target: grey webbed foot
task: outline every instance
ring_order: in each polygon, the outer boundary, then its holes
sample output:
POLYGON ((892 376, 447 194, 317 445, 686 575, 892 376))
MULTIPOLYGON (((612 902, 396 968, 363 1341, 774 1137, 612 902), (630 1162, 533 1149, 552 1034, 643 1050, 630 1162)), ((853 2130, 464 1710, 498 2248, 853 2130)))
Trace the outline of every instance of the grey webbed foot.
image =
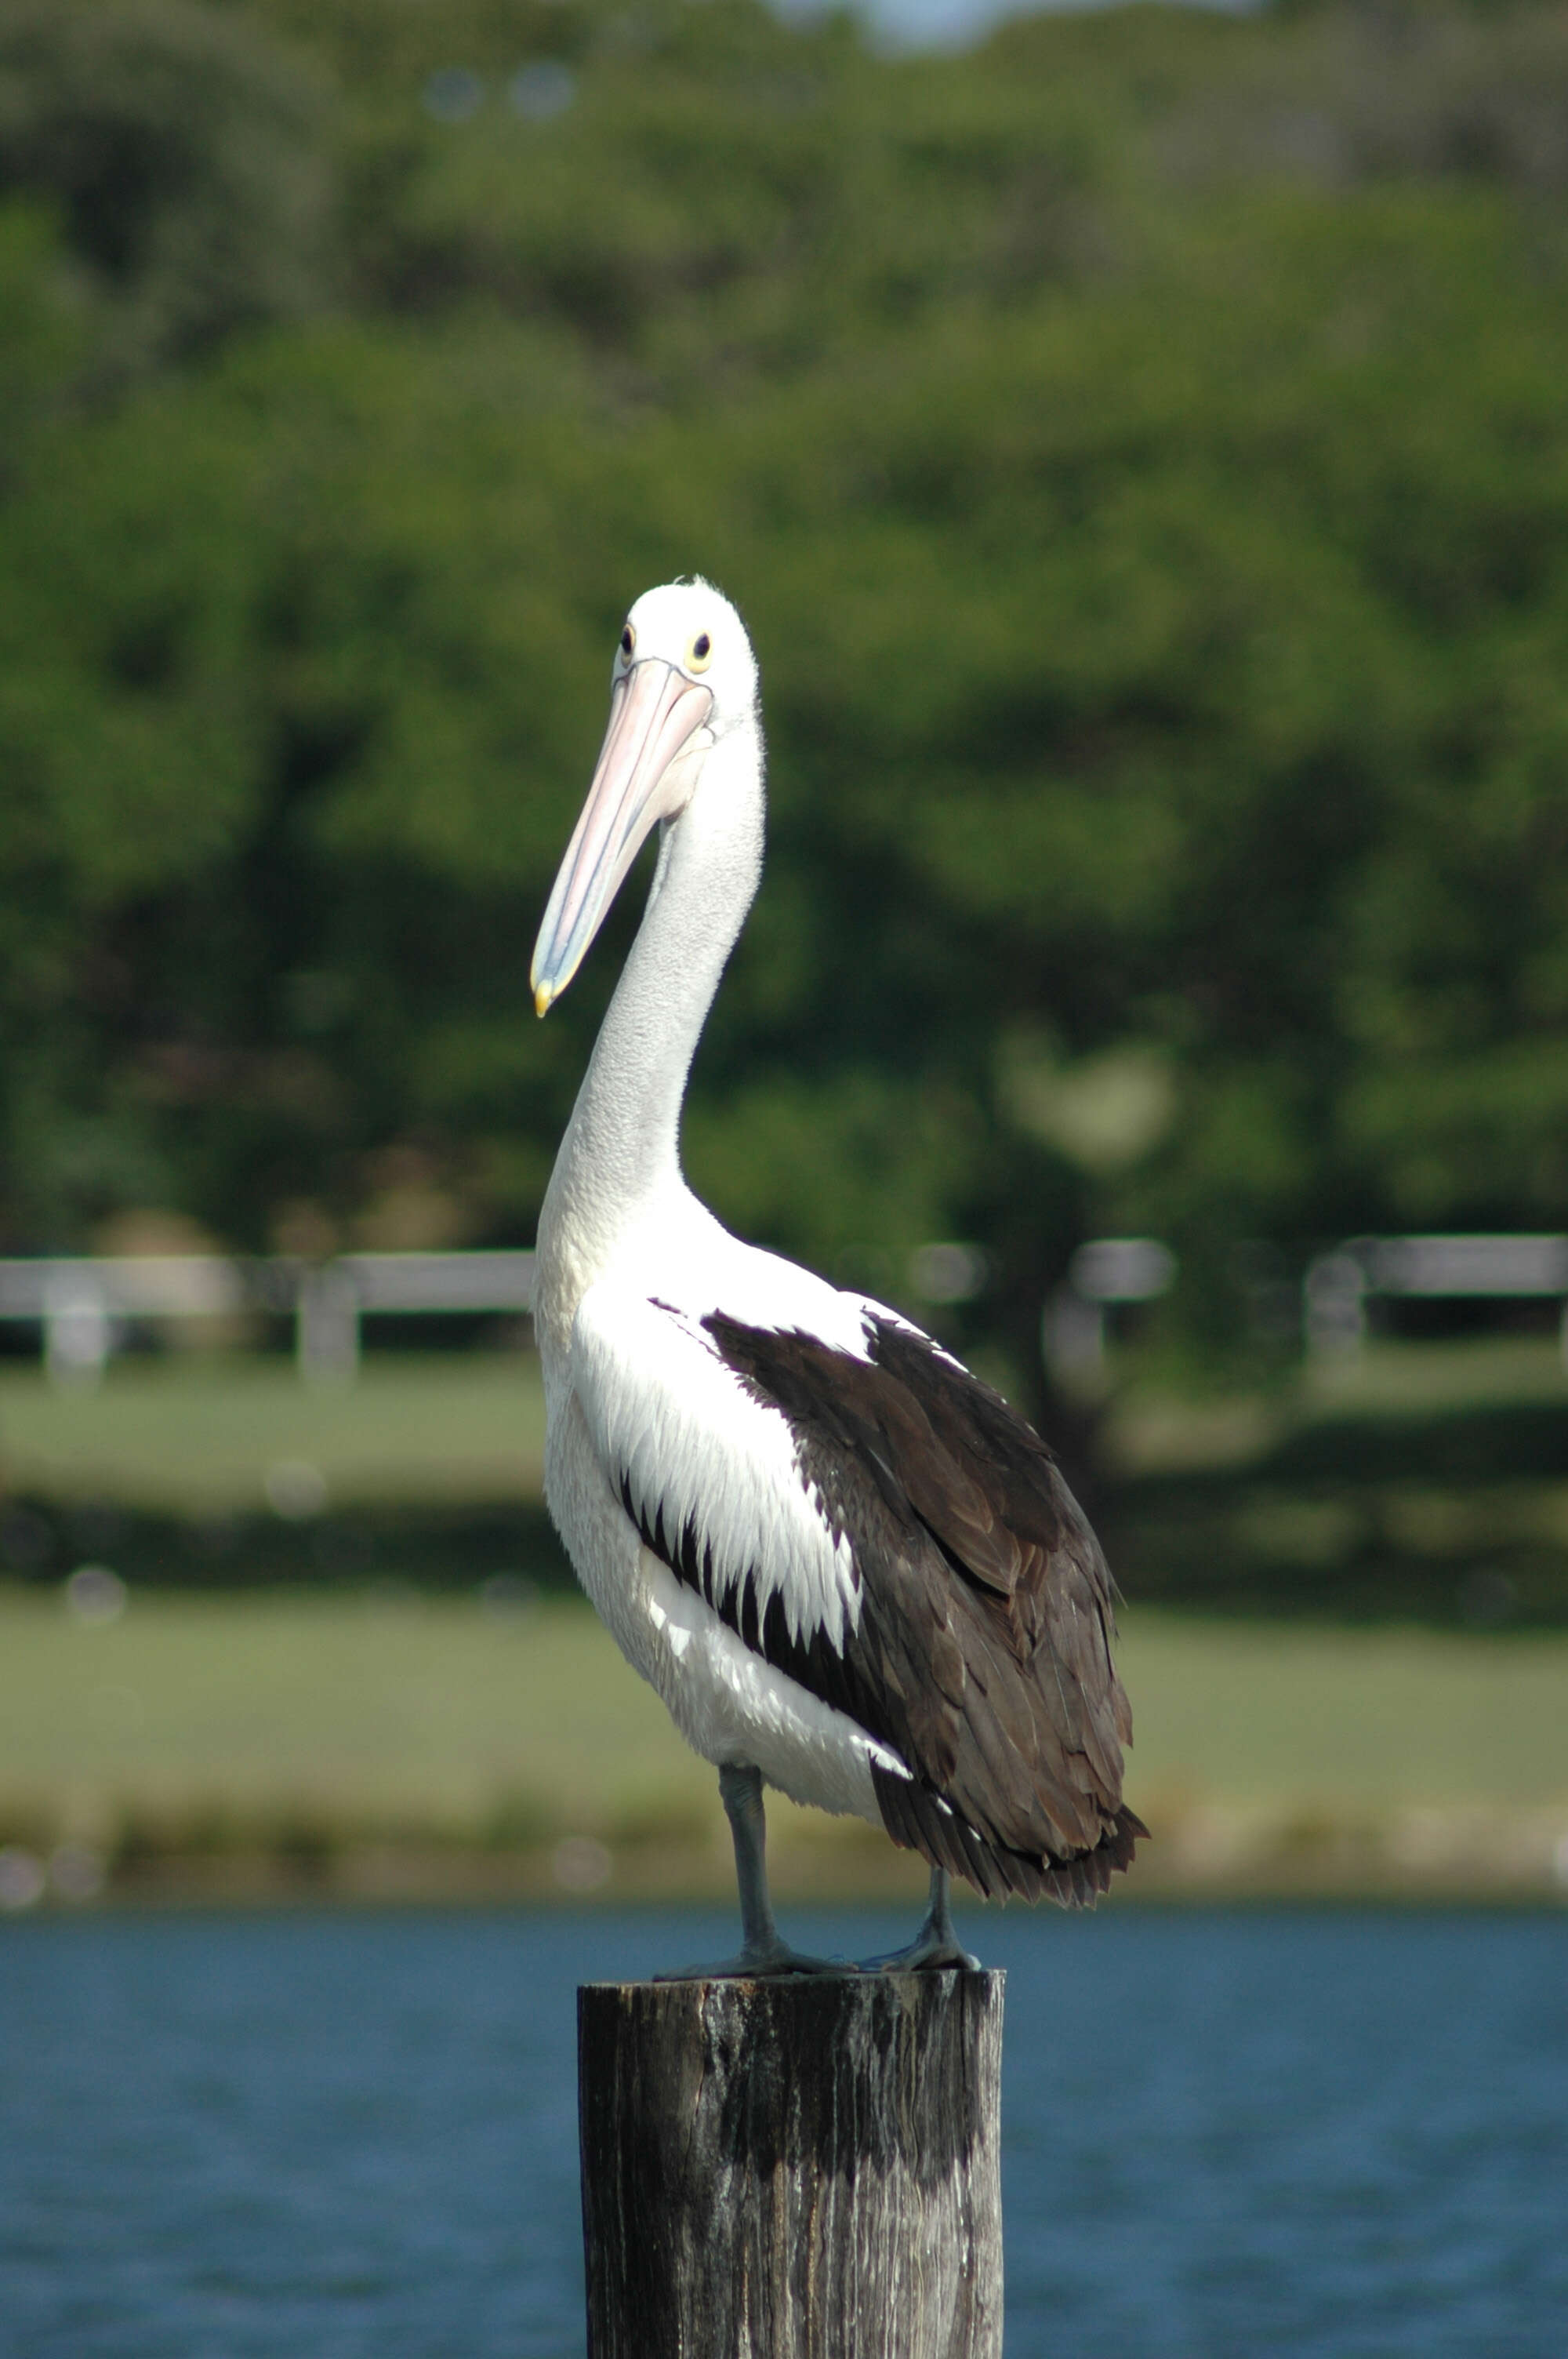
POLYGON ((979 1970, 979 1961, 960 1945, 951 1918, 948 1875, 945 1869, 935 1865, 931 1873, 930 1901, 927 1916, 914 1940, 903 1949, 861 1961, 860 1972, 889 1973, 948 1969, 979 1970))

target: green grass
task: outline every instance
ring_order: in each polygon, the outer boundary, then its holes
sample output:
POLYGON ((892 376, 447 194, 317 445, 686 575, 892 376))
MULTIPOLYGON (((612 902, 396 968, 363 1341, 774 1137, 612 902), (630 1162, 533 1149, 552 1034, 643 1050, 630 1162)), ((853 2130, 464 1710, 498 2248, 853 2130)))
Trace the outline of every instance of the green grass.
POLYGON ((1471 1637, 1406 1628, 1352 1631, 1309 1625, 1232 1624, 1130 1609, 1122 1614, 1121 1671, 1136 1707, 1136 1781, 1156 1795, 1204 1797, 1231 1804, 1276 1801, 1357 1811, 1399 1805, 1568 1801, 1568 1636, 1471 1637))
MULTIPOLYGON (((55 1393, 27 1366, 0 1373, 0 1483, 50 1507, 59 1573, 87 1552, 85 1504, 235 1520, 231 1554, 213 1560, 228 1590, 166 1588, 191 1550, 176 1527, 126 1522, 107 1552, 133 1577, 129 1610, 105 1625, 72 1620, 57 1580, 0 1589, 0 1841, 92 1845, 124 1889, 287 1891, 302 1873, 345 1891, 550 1889, 560 1843, 588 1839, 616 1890, 723 1890, 730 1871, 713 1782, 579 1601, 487 1609, 480 1577, 535 1567, 512 1524, 533 1513, 542 1573, 559 1567, 537 1511, 543 1420, 536 1363, 529 1354, 373 1355, 353 1387, 310 1392, 286 1360, 173 1358, 117 1363, 96 1393, 55 1393), (308 1586, 334 1558, 268 1505, 268 1475, 292 1464, 318 1470, 329 1506, 377 1529, 358 1574, 406 1571, 397 1534, 430 1511, 493 1502, 512 1519, 480 1538, 435 1534, 447 1592, 308 1586), (294 1558, 266 1554, 271 1533, 299 1538, 294 1558), (296 1588, 253 1587, 286 1563, 296 1588)), ((1530 1603, 1529 1580, 1555 1581, 1568 1538, 1559 1417, 1568 1388, 1551 1346, 1385 1347, 1273 1395, 1188 1406, 1132 1387, 1114 1413, 1110 1440, 1128 1462, 1103 1503, 1127 1591, 1122 1661, 1138 1727, 1128 1794, 1157 1832, 1133 1889, 1563 1892, 1568 1852, 1568 1634, 1436 1631, 1434 1597, 1530 1603), (1200 1595, 1225 1562, 1256 1613, 1322 1603, 1317 1620, 1195 1620, 1136 1600, 1200 1595), (1375 1627, 1335 1627, 1326 1615, 1364 1610, 1375 1627)), ((769 1819, 780 1887, 919 1890, 920 1867, 873 1833, 773 1804, 769 1819)))
MULTIPOLYGON (((572 1835, 603 1844, 618 1888, 723 1889, 728 1856, 712 1772, 685 1750, 652 1693, 630 1672, 584 1604, 555 1600, 498 1612, 477 1599, 136 1595, 118 1622, 90 1625, 72 1620, 58 1592, 0 1592, 0 1839, 95 1843, 134 1875, 151 1857, 185 1886, 216 1860, 343 1857, 351 1881, 443 1887, 460 1858, 548 1885, 553 1845, 572 1835)), ((1160 1837, 1138 1869, 1145 1891, 1314 1887, 1552 1889, 1556 1845, 1568 1830, 1568 1637, 1465 1639, 1426 1633, 1229 1626, 1129 1613, 1120 1658, 1138 1723, 1128 1791, 1160 1837)), ((769 1813, 782 1884, 918 1890, 921 1871, 875 1835, 773 1803, 769 1813)))
POLYGON ((1357 1622, 1421 1621, 1432 1625, 1568 1628, 1568 1377, 1554 1339, 1503 1338, 1431 1345, 1374 1342, 1357 1355, 1313 1364, 1271 1385, 1228 1396, 1184 1396, 1131 1375, 1109 1407, 1098 1437, 1098 1520, 1113 1560, 1130 1596, 1257 1615, 1282 1613, 1357 1622))
MULTIPOLYGON (((263 1508, 268 1469, 302 1460, 320 1471, 332 1506, 369 1503, 473 1504, 540 1495, 545 1412, 537 1360, 530 1351, 458 1353, 370 1353, 352 1385, 308 1388, 288 1358, 196 1353, 117 1359, 96 1390, 54 1389, 33 1363, 0 1365, 0 1476, 5 1488, 54 1500, 111 1502, 149 1511, 196 1516, 263 1508)), ((1102 1428, 1101 1453, 1113 1474, 1246 1471, 1300 1436, 1340 1424, 1568 1405, 1568 1375, 1555 1343, 1545 1338, 1423 1345, 1372 1343, 1355 1357, 1311 1364, 1292 1381, 1238 1395, 1196 1399, 1129 1373, 1102 1428)))
MULTIPOLYGON (((476 1503, 539 1496, 545 1419, 538 1364, 531 1351, 459 1353, 371 1353, 353 1385, 308 1388, 289 1358, 190 1353, 120 1358, 96 1390, 53 1389, 31 1362, 0 1365, 0 1476, 5 1488, 59 1501, 108 1501, 147 1511, 198 1516, 263 1508, 268 1469, 303 1460, 321 1472, 330 1505, 476 1503)), ((1130 1374, 1108 1418, 1102 1440, 1107 1462, 1118 1473, 1245 1469, 1293 1435, 1338 1421, 1568 1404, 1568 1374, 1553 1342, 1509 1339, 1433 1346, 1374 1343, 1354 1358, 1312 1364, 1293 1383, 1198 1402, 1130 1374)))
POLYGON ((10 1364, 0 1371, 0 1477, 5 1488, 54 1501, 103 1501, 142 1511, 198 1516, 265 1510, 268 1471, 302 1463, 319 1472, 330 1508, 363 1504, 471 1505, 541 1495, 545 1412, 538 1364, 532 1352, 472 1353, 370 1355, 353 1385, 308 1387, 287 1358, 191 1354, 113 1361, 99 1388, 53 1389, 33 1365, 10 1364))
POLYGON ((0 1791, 60 1799, 94 1816, 126 1800, 173 1809, 216 1802, 243 1811, 288 1806, 403 1818, 473 1832, 494 1807, 526 1796, 546 1822, 599 1832, 636 1801, 674 1805, 708 1777, 674 1736, 657 1698, 625 1668, 586 1603, 554 1600, 488 1610, 481 1601, 376 1593, 137 1595, 119 1620, 102 1625, 74 1621, 57 1594, 9 1590, 0 1609, 0 1791))
POLYGON ((1492 1412, 1511 1408, 1568 1407, 1568 1367, 1554 1339, 1503 1337, 1428 1343, 1371 1340, 1357 1353, 1310 1360, 1268 1386, 1214 1394, 1142 1375, 1133 1358, 1126 1359, 1101 1432, 1101 1446, 1107 1463, 1120 1473, 1145 1474, 1193 1469, 1238 1470, 1263 1460, 1302 1433, 1350 1419, 1370 1422, 1492 1412))
POLYGON ((1557 1338, 1502 1336, 1425 1343, 1374 1338, 1354 1353, 1325 1356, 1306 1364, 1300 1390, 1310 1415, 1321 1416, 1413 1414, 1530 1402, 1568 1406, 1568 1368, 1557 1338))

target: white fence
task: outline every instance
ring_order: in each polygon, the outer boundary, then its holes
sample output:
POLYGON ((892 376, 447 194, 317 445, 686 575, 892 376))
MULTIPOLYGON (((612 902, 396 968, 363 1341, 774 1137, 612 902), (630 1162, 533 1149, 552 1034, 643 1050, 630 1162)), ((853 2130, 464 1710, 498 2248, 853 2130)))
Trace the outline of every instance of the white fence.
POLYGON ((46 1366, 54 1382, 96 1382, 126 1323, 146 1319, 226 1317, 250 1310, 294 1318, 299 1372, 310 1381, 351 1380, 358 1366, 362 1320, 375 1314, 527 1312, 532 1306, 534 1254, 522 1251, 356 1254, 317 1265, 285 1256, 244 1260, 197 1256, 0 1260, 0 1319, 39 1322, 46 1366))
POLYGON ((1042 1319, 1041 1342, 1045 1366, 1055 1378, 1069 1383, 1093 1376, 1103 1368, 1106 1353, 1108 1311, 1114 1305, 1149 1301, 1171 1290, 1179 1269, 1174 1253, 1160 1240, 1144 1237, 1093 1239, 1078 1248, 1070 1263, 1066 1282, 1048 1300, 1042 1319))
MULTIPOLYGON (((47 1369, 56 1382, 96 1381, 128 1321, 160 1318, 203 1319, 254 1310, 294 1318, 299 1370, 309 1381, 350 1380, 358 1367, 362 1320, 384 1314, 528 1312, 533 1305, 534 1254, 520 1251, 355 1254, 318 1264, 284 1256, 243 1260, 213 1256, 0 1259, 0 1319, 39 1323, 47 1369)), ((1563 1303, 1563 1352, 1568 1366, 1568 1235, 1467 1235, 1353 1238, 1313 1261, 1303 1284, 1303 1339, 1313 1356, 1355 1352, 1366 1337, 1368 1300, 1374 1296, 1509 1299, 1554 1297, 1563 1303)), ((1059 1376, 1080 1375, 1104 1363, 1108 1311, 1115 1305, 1148 1301, 1168 1291, 1178 1275, 1175 1256, 1159 1239, 1092 1239, 1075 1253, 1066 1283, 1047 1303, 1041 1334, 1047 1365, 1059 1376)), ((968 1291, 923 1277, 924 1258, 915 1256, 915 1279, 932 1299, 967 1299, 968 1291)), ((974 1248, 945 1246, 925 1254, 963 1255, 982 1266, 974 1248)))
MULTIPOLYGON (((1568 1234, 1435 1234, 1349 1239, 1310 1263, 1302 1286, 1303 1335, 1307 1353, 1315 1358, 1357 1353, 1367 1336, 1368 1300, 1375 1296, 1459 1299, 1557 1299, 1561 1303, 1561 1350, 1568 1368, 1568 1234)), ((1108 1313, 1114 1305, 1149 1301, 1170 1290, 1178 1271, 1175 1256, 1164 1244, 1148 1237, 1091 1240, 1075 1254, 1065 1284, 1047 1303, 1041 1335, 1046 1364, 1054 1375, 1070 1380, 1099 1370, 1105 1359, 1108 1313)))
POLYGON ((1320 1356, 1355 1353, 1366 1338, 1368 1299, 1374 1296, 1438 1299, 1559 1299, 1563 1304, 1561 1336, 1564 1364, 1568 1366, 1568 1234, 1434 1234, 1350 1240, 1312 1262, 1303 1283, 1303 1330, 1308 1353, 1320 1356))

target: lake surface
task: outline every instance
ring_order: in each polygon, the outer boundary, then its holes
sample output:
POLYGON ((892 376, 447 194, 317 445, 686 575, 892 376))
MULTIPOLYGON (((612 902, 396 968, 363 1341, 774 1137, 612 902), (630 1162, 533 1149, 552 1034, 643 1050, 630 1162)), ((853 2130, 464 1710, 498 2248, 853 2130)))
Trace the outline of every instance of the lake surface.
MULTIPOLYGON (((511 1913, 36 1919, 0 1927, 0 2351, 27 2359, 580 2359, 583 2339, 575 2104, 575 1986, 733 1945, 726 1916, 511 1913)), ((1171 1913, 1121 1908, 1090 1919, 987 1912, 962 1920, 989 1963, 1008 1968, 1004 2136, 1009 2359, 1560 2359, 1568 2350, 1568 1917, 1289 1911, 1171 1913)), ((872 1951, 910 1931, 879 1913, 851 1919, 786 1910, 786 1930, 806 1944, 872 1951)))

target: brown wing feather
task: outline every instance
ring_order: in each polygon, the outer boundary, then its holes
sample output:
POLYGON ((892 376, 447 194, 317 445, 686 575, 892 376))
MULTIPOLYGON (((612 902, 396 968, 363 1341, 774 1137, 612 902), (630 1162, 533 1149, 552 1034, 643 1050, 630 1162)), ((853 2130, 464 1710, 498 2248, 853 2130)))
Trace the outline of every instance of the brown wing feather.
POLYGON ((857 1717, 911 1765, 914 1781, 879 1773, 877 1784, 890 1833, 986 1890, 1091 1902, 1147 1830, 1121 1802, 1122 1746, 1130 1741, 1130 1710, 1110 1657, 1114 1588, 1100 1548, 1044 1442, 1005 1401, 916 1332, 885 1318, 868 1319, 869 1363, 803 1333, 755 1330, 715 1313, 706 1322, 727 1360, 757 1396, 782 1409, 795 1433, 798 1462, 835 1530, 849 1534, 862 1590, 855 1663, 838 1676, 854 1681, 857 1717))

